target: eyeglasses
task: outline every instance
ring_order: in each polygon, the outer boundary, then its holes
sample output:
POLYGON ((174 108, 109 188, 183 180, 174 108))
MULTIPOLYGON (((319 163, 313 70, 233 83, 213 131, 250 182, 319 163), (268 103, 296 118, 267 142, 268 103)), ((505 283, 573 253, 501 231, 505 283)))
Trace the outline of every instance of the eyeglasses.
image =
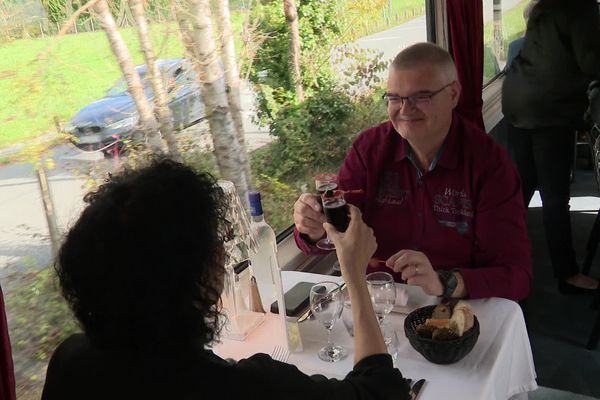
POLYGON ((430 92, 419 93, 414 95, 408 96, 400 96, 393 94, 389 93, 385 93, 382 95, 382 99, 393 105, 399 105, 401 108, 407 102, 413 106, 421 106, 428 105, 433 97, 441 92, 446 88, 453 84, 456 81, 452 81, 446 85, 436 91, 430 92))

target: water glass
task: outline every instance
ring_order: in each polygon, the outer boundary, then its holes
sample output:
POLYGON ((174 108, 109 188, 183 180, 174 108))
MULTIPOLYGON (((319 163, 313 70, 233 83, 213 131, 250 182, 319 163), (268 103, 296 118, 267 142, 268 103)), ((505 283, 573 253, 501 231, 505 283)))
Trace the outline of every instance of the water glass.
POLYGON ((327 345, 319 350, 318 355, 321 360, 329 362, 335 362, 344 359, 347 355, 347 350, 339 345, 334 345, 331 336, 332 330, 336 322, 341 316, 343 308, 343 294, 339 285, 334 282, 321 282, 312 287, 310 293, 310 304, 313 315, 318 321, 324 325, 328 332, 327 345))
POLYGON ((366 279, 368 288, 375 312, 381 324, 384 319, 392 310, 394 306, 396 298, 396 289, 393 277, 392 275, 386 272, 374 272, 367 275, 366 279))
POLYGON ((380 325, 385 344, 388 352, 391 356, 395 365, 398 354, 399 342, 397 334, 394 328, 390 324, 386 322, 382 322, 380 325))

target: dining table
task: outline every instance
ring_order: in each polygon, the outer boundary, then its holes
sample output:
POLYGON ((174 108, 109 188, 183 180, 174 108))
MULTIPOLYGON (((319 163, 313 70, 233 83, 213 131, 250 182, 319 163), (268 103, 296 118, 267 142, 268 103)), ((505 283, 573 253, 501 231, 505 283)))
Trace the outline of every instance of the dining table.
MULTIPOLYGON (((488 400, 527 399, 527 393, 537 389, 536 375, 531 348, 523 314, 519 305, 515 301, 499 298, 467 300, 480 323, 480 333, 473 350, 456 363, 445 365, 435 364, 427 360, 411 346, 404 332, 404 321, 408 312, 419 307, 439 303, 439 298, 426 295, 420 287, 396 283, 397 289, 408 294, 408 303, 396 306, 386 318, 386 324, 394 329, 398 338, 397 352, 394 363, 404 376, 413 380, 427 379, 418 400, 448 400, 483 399, 488 400)), ((335 362, 326 362, 319 359, 317 353, 327 340, 327 332, 323 325, 313 318, 297 323, 296 318, 288 317, 288 324, 297 324, 303 349, 290 352, 287 362, 295 365, 307 375, 320 374, 330 378, 342 379, 352 370, 354 363, 354 343, 340 317, 333 328, 332 338, 335 344, 345 347, 349 353, 345 359, 335 362)), ((211 348, 219 357, 239 360, 257 353, 272 354, 275 346, 286 346, 286 336, 282 321, 278 314, 267 312, 264 322, 248 335, 244 341, 222 339, 211 348)), ((325 281, 344 282, 341 277, 294 271, 282 271, 283 288, 287 290, 299 282, 319 283, 325 281)))

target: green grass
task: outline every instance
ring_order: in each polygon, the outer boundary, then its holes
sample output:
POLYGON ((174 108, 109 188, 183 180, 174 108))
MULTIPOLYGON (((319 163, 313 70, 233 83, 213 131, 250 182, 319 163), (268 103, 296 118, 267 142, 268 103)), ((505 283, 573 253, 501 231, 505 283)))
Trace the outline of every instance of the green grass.
MULTIPOLYGON (((0 47, 0 129, 0 147, 33 138, 54 130, 54 117, 58 117, 61 121, 66 121, 85 105, 102 97, 121 75, 118 65, 110 49, 107 38, 103 31, 98 31, 54 38, 18 40, 0 47), (54 46, 43 60, 37 58, 51 45, 54 46)), ((183 49, 174 24, 152 25, 152 39, 158 58, 174 58, 183 56, 183 49)), ((120 31, 136 64, 143 64, 144 60, 140 50, 135 29, 129 28, 120 31)), ((234 18, 234 30, 240 31, 241 26, 241 14, 234 18)))
MULTIPOLYGON (((523 35, 525 31, 526 25, 523 16, 523 9, 530 0, 523 0, 504 14, 503 13, 502 21, 504 52, 501 58, 501 68, 505 61, 509 43, 523 35)), ((484 25, 484 46, 488 48, 487 56, 484 59, 484 83, 491 79, 495 74, 492 57, 494 53, 490 50, 493 48, 493 21, 490 21, 484 25)))
MULTIPOLYGON (((112 54, 104 32, 98 31, 73 35, 67 35, 57 39, 52 38, 15 41, 0 48, 0 80, 0 113, 0 146, 9 144, 45 133, 53 129, 55 116, 64 121, 68 119, 83 106, 103 96, 121 74, 116 60, 112 54), (43 59, 38 59, 39 55, 52 44, 56 47, 43 59)), ((154 26, 152 33, 155 50, 160 58, 180 57, 183 53, 181 44, 173 27, 164 26, 154 26)), ((125 29, 121 31, 136 64, 144 63, 134 29, 125 29)))

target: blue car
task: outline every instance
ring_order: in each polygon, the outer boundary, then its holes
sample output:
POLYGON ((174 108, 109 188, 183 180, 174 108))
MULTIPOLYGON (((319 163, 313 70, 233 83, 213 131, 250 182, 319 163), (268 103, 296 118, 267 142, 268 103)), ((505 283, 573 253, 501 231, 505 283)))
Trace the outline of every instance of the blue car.
MULTIPOLYGON (((144 139, 138 121, 138 114, 134 102, 127 89, 125 78, 120 78, 104 97, 82 108, 69 122, 65 128, 66 132, 72 135, 74 144, 79 148, 85 151, 103 151, 107 156, 122 148, 124 140, 140 141, 144 139)), ((182 129, 197 123, 205 117, 205 110, 196 73, 190 62, 184 59, 174 59, 172 60, 159 60, 158 63, 168 95, 168 105, 172 112, 175 129, 182 129)), ((146 75, 147 71, 146 64, 135 67, 142 81, 147 99, 152 102, 154 96, 150 81, 146 75)))

